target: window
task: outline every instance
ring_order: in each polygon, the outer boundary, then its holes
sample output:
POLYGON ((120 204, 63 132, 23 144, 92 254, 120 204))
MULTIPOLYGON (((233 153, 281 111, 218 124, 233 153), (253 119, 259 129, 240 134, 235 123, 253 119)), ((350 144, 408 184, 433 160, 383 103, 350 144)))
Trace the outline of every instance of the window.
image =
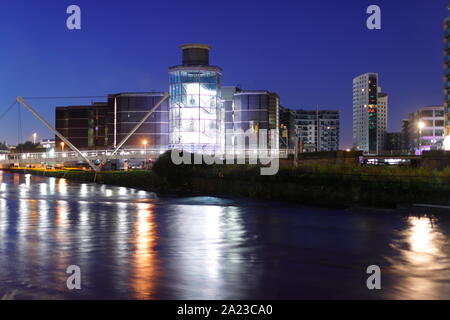
POLYGON ((420 116, 423 117, 433 117, 433 110, 423 110, 420 112, 420 116))
POLYGON ((435 125, 436 127, 440 127, 444 126, 444 121, 442 120, 435 120, 435 125))

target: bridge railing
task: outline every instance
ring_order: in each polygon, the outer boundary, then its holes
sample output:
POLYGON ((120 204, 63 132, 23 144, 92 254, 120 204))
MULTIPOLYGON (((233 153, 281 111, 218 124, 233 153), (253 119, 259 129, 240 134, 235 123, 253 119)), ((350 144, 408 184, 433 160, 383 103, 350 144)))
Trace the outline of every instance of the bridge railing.
MULTIPOLYGON (((20 162, 24 160, 37 160, 48 161, 51 159, 55 159, 69 161, 67 160, 82 158, 76 152, 70 151, 64 152, 60 152, 48 151, 50 152, 32 153, 20 153, 16 154, 0 155, 0 161, 15 161, 20 162)), ((149 148, 145 149, 126 149, 120 151, 116 154, 121 156, 134 155, 144 156, 148 155, 161 154, 165 152, 165 149, 159 148, 149 148)), ((101 159, 111 156, 113 150, 87 150, 82 152, 85 157, 101 159)))
MULTIPOLYGON (((75 152, 71 151, 61 152, 48 151, 50 152, 34 153, 0 154, 0 164, 6 165, 4 164, 24 163, 28 164, 33 163, 56 162, 66 162, 82 160, 81 156, 75 152)), ((141 148, 139 149, 123 149, 112 156, 113 150, 90 150, 82 151, 83 155, 92 160, 119 159, 143 159, 149 157, 157 157, 162 154, 168 149, 164 148, 141 148)), ((274 153, 274 150, 253 150, 244 149, 228 151, 221 156, 233 156, 237 158, 249 157, 255 155, 265 155, 269 154, 273 157, 287 158, 293 151, 286 149, 281 149, 274 153)))

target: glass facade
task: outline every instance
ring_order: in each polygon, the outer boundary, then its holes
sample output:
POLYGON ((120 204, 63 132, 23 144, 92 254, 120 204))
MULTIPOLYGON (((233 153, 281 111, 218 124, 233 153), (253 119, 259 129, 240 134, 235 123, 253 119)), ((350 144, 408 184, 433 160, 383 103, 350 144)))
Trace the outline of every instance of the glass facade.
MULTIPOLYGON (((109 107, 108 128, 109 144, 113 147, 122 141, 128 134, 143 118, 163 97, 165 93, 153 92, 147 93, 123 93, 109 96, 109 107)), ((169 104, 166 100, 160 106, 142 125, 130 139, 123 145, 128 148, 141 148, 145 142, 149 148, 167 148, 169 141, 169 104)))
POLYGON ((193 152, 203 151, 206 152, 219 152, 222 148, 223 141, 222 137, 224 112, 220 102, 221 76, 220 69, 213 67, 199 69, 193 68, 182 67, 170 69, 170 147, 177 148, 193 152))
MULTIPOLYGON (((108 144, 107 127, 106 122, 107 117, 108 105, 104 103, 96 103, 90 106, 81 106, 59 107, 55 108, 55 129, 68 139, 78 148, 83 149, 102 149, 106 148, 108 144)), ((61 142, 62 142, 59 137, 55 137, 56 145, 57 150, 62 151, 61 142)))
MULTIPOLYGON (((165 93, 153 92, 147 93, 123 93, 108 95, 108 103, 97 103, 87 106, 56 107, 56 129, 77 147, 82 150, 103 150, 109 148, 115 148, 143 118, 163 97, 165 93)), ((124 144, 124 148, 139 149, 144 145, 149 148, 157 148, 166 149, 169 143, 169 103, 166 99, 159 107, 124 144)), ((60 148, 60 139, 56 136, 56 147, 60 148)))
MULTIPOLYGON (((263 129, 267 130, 267 140, 263 143, 268 149, 275 150, 279 150, 279 96, 273 93, 262 91, 244 91, 238 92, 234 95, 233 125, 234 133, 235 137, 250 130, 257 136, 259 146, 261 144, 258 134, 259 130, 263 129), (272 134, 277 135, 272 139, 272 134)), ((250 147, 248 139, 245 143, 246 148, 250 147)))

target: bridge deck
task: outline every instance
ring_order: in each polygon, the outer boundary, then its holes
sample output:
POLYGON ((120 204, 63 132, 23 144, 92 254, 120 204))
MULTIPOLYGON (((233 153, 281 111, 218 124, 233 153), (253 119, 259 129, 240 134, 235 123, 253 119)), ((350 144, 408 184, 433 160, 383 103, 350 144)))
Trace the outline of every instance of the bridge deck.
MULTIPOLYGON (((9 154, 0 154, 0 165, 11 165, 19 163, 28 165, 32 164, 53 163, 62 163, 78 161, 83 161, 83 158, 75 152, 69 151, 71 152, 55 152, 33 153, 9 154)), ((150 158, 156 159, 167 150, 165 149, 125 149, 127 150, 122 150, 113 155, 112 154, 112 150, 90 151, 82 151, 83 155, 92 161, 99 160, 142 160, 150 158)), ((254 151, 236 151, 233 153, 229 153, 225 155, 249 156, 250 154, 254 154, 254 151)), ((287 150, 279 150, 279 158, 287 158, 289 151, 287 150)), ((263 154, 269 150, 258 150, 263 154)))

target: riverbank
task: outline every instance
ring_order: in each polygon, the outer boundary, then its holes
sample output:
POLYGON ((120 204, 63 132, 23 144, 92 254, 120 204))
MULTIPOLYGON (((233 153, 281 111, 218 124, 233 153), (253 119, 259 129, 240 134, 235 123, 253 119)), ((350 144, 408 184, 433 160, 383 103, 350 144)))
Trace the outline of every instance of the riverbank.
POLYGON ((62 170, 25 169, 4 169, 1 171, 22 174, 29 174, 46 177, 62 178, 78 182, 95 183, 110 185, 120 186, 139 189, 162 191, 158 185, 155 175, 150 171, 107 171, 96 173, 92 171, 62 170))
POLYGON ((386 167, 333 166, 303 166, 296 168, 281 168, 276 176, 261 176, 259 167, 248 165, 213 166, 199 165, 173 165, 163 160, 155 165, 154 171, 102 172, 98 173, 78 171, 47 171, 30 169, 12 170, 7 171, 19 173, 27 173, 49 177, 63 178, 83 182, 92 182, 147 190, 165 194, 189 195, 196 194, 215 196, 234 196, 268 200, 296 202, 305 205, 345 208, 359 206, 378 208, 397 208, 419 204, 426 204, 445 207, 450 205, 450 170, 435 170, 416 168, 386 167))

